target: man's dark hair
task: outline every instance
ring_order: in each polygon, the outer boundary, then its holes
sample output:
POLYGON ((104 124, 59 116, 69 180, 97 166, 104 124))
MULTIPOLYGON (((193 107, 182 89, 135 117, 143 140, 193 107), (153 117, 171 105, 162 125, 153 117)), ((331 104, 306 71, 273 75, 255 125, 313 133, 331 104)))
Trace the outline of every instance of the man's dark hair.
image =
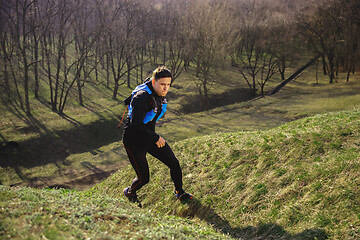
POLYGON ((171 74, 170 70, 168 70, 165 66, 161 66, 157 68, 153 71, 153 73, 152 77, 156 80, 163 78, 169 77, 172 78, 172 74, 171 74))

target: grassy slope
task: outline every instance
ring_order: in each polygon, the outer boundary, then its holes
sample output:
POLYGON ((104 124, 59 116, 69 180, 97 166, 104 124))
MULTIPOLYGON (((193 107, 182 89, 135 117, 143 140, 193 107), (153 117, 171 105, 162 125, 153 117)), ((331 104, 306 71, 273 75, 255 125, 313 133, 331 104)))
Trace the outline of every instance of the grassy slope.
MULTIPOLYGON (((173 201, 172 190, 168 169, 150 157, 151 181, 140 193, 140 198, 147 209, 156 209, 163 213, 196 218, 207 222, 233 235, 253 239, 257 236, 281 238, 311 239, 316 237, 322 239, 329 237, 333 239, 359 239, 360 232, 360 107, 353 110, 319 115, 298 120, 270 130, 246 132, 224 133, 192 138, 172 144, 183 168, 186 189, 195 194, 196 200, 191 204, 182 205, 173 201)), ((102 183, 97 185, 92 191, 114 197, 121 195, 122 188, 129 184, 134 175, 133 170, 129 167, 116 173, 102 183)))
POLYGON ((196 199, 189 204, 181 204, 172 197, 172 187, 167 168, 150 158, 152 180, 139 194, 145 209, 139 209, 134 205, 127 203, 122 195, 122 189, 130 182, 134 175, 133 170, 128 166, 87 192, 56 190, 0 187, 0 229, 2 238, 35 239, 44 236, 50 239, 93 238, 131 238, 154 237, 209 239, 239 238, 250 239, 266 238, 277 239, 324 239, 328 237, 334 239, 357 239, 360 233, 359 171, 360 151, 360 108, 349 111, 325 114, 298 120, 270 130, 245 132, 221 133, 188 139, 174 143, 173 148, 182 165, 186 189, 195 194, 196 199), (194 219, 190 221, 177 216, 194 219))
POLYGON ((11 188, 0 185, 0 239, 54 239, 58 240, 79 239, 175 239, 229 239, 231 238, 214 230, 205 224, 195 224, 188 220, 173 216, 166 216, 154 213, 150 210, 142 210, 135 206, 129 205, 124 199, 120 199, 61 189, 57 190, 25 188, 11 188))

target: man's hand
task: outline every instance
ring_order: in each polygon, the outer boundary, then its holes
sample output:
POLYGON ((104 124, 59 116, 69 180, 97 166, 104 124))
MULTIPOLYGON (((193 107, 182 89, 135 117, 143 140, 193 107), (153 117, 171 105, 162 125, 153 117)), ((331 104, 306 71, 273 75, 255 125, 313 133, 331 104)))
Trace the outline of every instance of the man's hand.
POLYGON ((156 143, 157 147, 160 148, 165 146, 165 140, 160 136, 158 141, 156 143))

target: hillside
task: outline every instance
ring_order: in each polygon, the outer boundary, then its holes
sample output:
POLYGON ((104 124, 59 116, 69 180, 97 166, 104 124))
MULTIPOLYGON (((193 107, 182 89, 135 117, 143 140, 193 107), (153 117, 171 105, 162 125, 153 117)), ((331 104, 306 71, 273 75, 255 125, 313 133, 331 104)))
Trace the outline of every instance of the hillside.
MULTIPOLYGON (((173 187, 167 169, 157 161, 150 157, 151 181, 138 195, 146 209, 155 209, 161 213, 191 218, 196 222, 207 222, 216 228, 235 237, 243 237, 247 239, 290 239, 359 239, 360 233, 360 107, 353 110, 319 115, 298 120, 270 130, 246 132, 224 133, 192 138, 174 143, 173 148, 183 167, 185 185, 187 190, 195 194, 196 198, 192 203, 183 205, 174 200, 172 194, 173 187)), ((134 176, 133 169, 126 167, 93 188, 90 192, 115 197, 119 197, 123 188, 128 185, 134 176)))
POLYGON ((167 169, 150 157, 151 173, 151 183, 144 187, 139 196, 143 206, 142 210, 134 204, 128 203, 122 194, 122 190, 135 175, 130 167, 125 167, 88 191, 78 191, 62 189, 40 189, 0 186, 0 235, 2 239, 36 239, 40 238, 55 239, 121 239, 125 238, 190 239, 358 239, 360 235, 360 168, 360 107, 353 110, 319 115, 298 120, 270 130, 246 132, 223 133, 192 138, 174 143, 173 147, 183 167, 185 185, 188 191, 194 193, 196 198, 191 202, 183 204, 174 199, 167 169))
POLYGON ((54 239, 58 240, 81 239, 170 239, 174 238, 179 239, 229 239, 231 238, 214 230, 205 224, 195 224, 187 219, 155 213, 150 210, 142 210, 135 206, 131 206, 122 198, 112 198, 104 196, 90 194, 83 192, 64 190, 36 189, 23 187, 21 188, 16 187, 12 188, 0 185, 0 239, 54 239))

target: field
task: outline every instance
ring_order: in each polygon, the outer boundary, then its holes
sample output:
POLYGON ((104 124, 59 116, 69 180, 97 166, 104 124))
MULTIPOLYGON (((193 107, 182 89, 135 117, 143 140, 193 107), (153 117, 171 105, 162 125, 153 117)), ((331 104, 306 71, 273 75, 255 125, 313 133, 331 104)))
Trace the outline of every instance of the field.
MULTIPOLYGON (((30 119, 19 112, 17 107, 2 101, 0 132, 4 139, 17 142, 19 146, 14 152, 2 151, 0 174, 1 238, 36 239, 43 237, 51 239, 91 238, 100 239, 142 238, 217 239, 232 238, 255 239, 344 239, 356 239, 360 237, 359 167, 360 75, 354 75, 348 84, 341 74, 336 84, 328 84, 325 76, 320 79, 319 84, 315 84, 313 69, 309 69, 275 95, 254 100, 230 102, 235 91, 245 95, 246 86, 238 81, 239 75, 229 69, 223 76, 215 76, 218 80, 212 91, 213 103, 221 96, 226 100, 205 112, 197 112, 198 102, 195 86, 189 79, 193 78, 191 71, 184 73, 175 83, 169 95, 169 111, 157 130, 172 146, 184 169, 185 183, 189 191, 195 194, 196 200, 189 204, 181 204, 172 197, 172 188, 167 169, 150 157, 151 183, 143 189, 140 197, 145 209, 138 209, 136 205, 128 204, 122 196, 122 190, 134 177, 121 143, 121 129, 115 128, 124 109, 122 101, 132 90, 123 88, 117 100, 111 99, 111 92, 103 86, 87 86, 88 99, 85 107, 78 106, 75 101, 66 109, 66 115, 63 119, 51 111, 45 102, 33 102, 34 114, 30 119)), ((271 82, 268 88, 275 86, 277 82, 271 82)))

